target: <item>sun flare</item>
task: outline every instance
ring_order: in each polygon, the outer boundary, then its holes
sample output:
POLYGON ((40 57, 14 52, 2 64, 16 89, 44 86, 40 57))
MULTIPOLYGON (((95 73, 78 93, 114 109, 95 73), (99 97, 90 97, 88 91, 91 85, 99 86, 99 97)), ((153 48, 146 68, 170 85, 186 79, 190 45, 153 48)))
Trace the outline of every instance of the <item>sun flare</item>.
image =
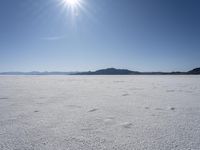
POLYGON ((66 5, 69 7, 73 7, 71 8, 76 7, 78 6, 80 2, 79 1, 81 0, 63 0, 63 1, 65 4, 66 5))
POLYGON ((84 7, 86 3, 85 4, 85 0, 58 0, 59 2, 60 7, 61 5, 61 9, 62 13, 65 13, 66 14, 68 18, 72 19, 71 21, 75 22, 73 21, 75 21, 75 17, 76 18, 80 15, 82 11, 86 11, 85 7, 84 7))

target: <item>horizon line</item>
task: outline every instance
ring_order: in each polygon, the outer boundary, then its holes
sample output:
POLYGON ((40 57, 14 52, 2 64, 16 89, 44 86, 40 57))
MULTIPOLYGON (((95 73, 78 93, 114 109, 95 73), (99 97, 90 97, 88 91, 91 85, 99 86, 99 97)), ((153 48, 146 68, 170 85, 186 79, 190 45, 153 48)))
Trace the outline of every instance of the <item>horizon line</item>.
POLYGON ((48 70, 42 71, 38 71, 34 70, 30 71, 0 71, 0 73, 71 73, 86 72, 94 72, 100 70, 112 69, 123 70, 127 70, 135 72, 148 73, 154 73, 159 72, 164 73, 179 72, 184 72, 182 73, 190 71, 194 69, 199 68, 199 67, 194 68, 186 71, 141 71, 129 69, 123 68, 107 67, 109 68, 101 69, 92 70, 82 71, 46 71, 48 70))

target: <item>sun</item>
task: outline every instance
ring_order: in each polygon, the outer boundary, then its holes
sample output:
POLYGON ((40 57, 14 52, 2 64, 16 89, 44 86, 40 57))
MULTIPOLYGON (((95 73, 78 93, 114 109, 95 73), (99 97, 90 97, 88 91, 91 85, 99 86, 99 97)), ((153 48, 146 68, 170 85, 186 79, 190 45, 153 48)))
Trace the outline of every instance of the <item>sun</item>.
POLYGON ((58 0, 59 2, 59 6, 61 6, 61 9, 62 13, 66 13, 68 17, 71 17, 73 19, 79 16, 79 14, 83 11, 85 11, 84 4, 85 6, 85 0, 58 0))
POLYGON ((73 8, 78 6, 80 2, 80 0, 63 0, 64 4, 68 6, 69 7, 73 8))
POLYGON ((77 5, 78 1, 79 0, 66 0, 66 2, 70 5, 75 6, 73 5, 77 5))

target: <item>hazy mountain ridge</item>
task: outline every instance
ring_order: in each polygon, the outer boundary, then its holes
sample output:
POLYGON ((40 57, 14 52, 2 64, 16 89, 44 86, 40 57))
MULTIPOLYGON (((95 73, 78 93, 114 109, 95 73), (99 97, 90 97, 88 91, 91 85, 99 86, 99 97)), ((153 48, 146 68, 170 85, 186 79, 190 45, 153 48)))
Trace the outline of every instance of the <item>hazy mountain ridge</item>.
POLYGON ((129 69, 120 69, 110 68, 106 68, 108 69, 103 69, 92 72, 91 71, 85 72, 76 73, 79 75, 127 75, 136 74, 140 74, 140 72, 128 70, 129 69))
POLYGON ((200 75, 200 68, 196 68, 187 72, 178 72, 180 71, 174 72, 145 72, 133 71, 126 69, 106 68, 108 69, 103 69, 95 71, 79 72, 56 72, 58 71, 50 72, 41 72, 37 71, 27 72, 0 72, 0 75, 200 75))
POLYGON ((196 68, 188 72, 188 74, 200 74, 200 68, 196 68))
POLYGON ((106 68, 108 69, 103 69, 92 72, 91 71, 85 72, 76 73, 75 75, 200 75, 200 68, 196 68, 190 71, 186 72, 178 72, 180 71, 174 72, 145 72, 133 71, 125 69, 120 69, 110 68, 106 68))

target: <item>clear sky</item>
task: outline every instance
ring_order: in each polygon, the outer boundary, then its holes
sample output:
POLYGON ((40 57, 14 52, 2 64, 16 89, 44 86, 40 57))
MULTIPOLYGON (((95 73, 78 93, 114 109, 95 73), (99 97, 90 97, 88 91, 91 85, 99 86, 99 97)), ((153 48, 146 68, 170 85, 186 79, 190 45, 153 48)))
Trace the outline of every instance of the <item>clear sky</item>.
POLYGON ((123 68, 141 71, 186 71, 200 66, 200 0, 77 0, 75 6, 63 1, 65 0, 0 0, 0 72, 9 71, 83 71, 100 69, 110 67, 123 68))

